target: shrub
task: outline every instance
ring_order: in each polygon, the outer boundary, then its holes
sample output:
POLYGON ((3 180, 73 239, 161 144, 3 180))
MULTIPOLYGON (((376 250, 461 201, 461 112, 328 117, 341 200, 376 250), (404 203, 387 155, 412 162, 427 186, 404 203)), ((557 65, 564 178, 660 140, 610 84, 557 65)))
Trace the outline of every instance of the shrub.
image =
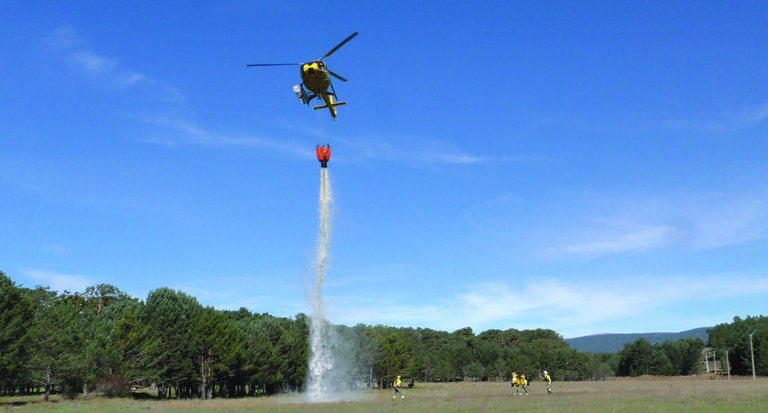
POLYGON ((130 385, 127 379, 120 375, 108 375, 100 378, 97 383, 95 391, 107 397, 127 397, 130 393, 130 385))

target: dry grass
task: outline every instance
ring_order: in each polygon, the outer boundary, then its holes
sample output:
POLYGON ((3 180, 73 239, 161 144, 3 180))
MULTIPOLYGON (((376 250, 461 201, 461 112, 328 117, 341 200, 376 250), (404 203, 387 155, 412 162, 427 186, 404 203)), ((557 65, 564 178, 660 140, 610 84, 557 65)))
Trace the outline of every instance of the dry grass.
POLYGON ((406 399, 393 399, 390 391, 365 391, 354 393, 354 400, 330 403, 313 404, 303 403, 303 395, 284 395, 273 397, 204 401, 200 400, 146 401, 98 398, 85 401, 60 401, 53 403, 34 402, 26 398, 27 404, 19 407, 10 407, 5 399, 0 410, 24 412, 43 411, 70 412, 80 411, 117 412, 159 411, 164 412, 211 412, 215 411, 238 412, 254 411, 287 412, 311 411, 316 412, 497 412, 515 410, 530 412, 679 412, 686 411, 715 412, 768 412, 768 379, 753 380, 740 378, 729 381, 724 379, 712 380, 697 378, 640 378, 636 379, 617 379, 601 382, 554 383, 554 393, 547 396, 542 382, 533 383, 529 396, 513 396, 508 383, 466 383, 420 384, 415 388, 405 390, 406 399))

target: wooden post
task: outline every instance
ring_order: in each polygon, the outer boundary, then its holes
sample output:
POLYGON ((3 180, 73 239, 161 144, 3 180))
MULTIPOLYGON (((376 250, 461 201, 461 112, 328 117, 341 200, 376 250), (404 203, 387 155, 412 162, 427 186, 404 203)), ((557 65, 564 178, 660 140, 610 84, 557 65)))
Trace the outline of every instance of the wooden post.
POLYGON ((751 333, 749 334, 750 344, 751 360, 752 370, 752 374, 753 380, 756 379, 755 366, 754 362, 753 343, 752 338, 753 334, 758 330, 756 329, 751 333))

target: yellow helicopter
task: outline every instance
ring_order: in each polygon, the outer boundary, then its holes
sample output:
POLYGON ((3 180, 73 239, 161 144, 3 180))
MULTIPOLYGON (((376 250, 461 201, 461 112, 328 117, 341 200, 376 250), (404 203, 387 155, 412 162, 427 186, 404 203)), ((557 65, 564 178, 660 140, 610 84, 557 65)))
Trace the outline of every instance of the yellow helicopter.
POLYGON ((330 56, 359 33, 355 32, 340 43, 319 59, 315 61, 307 63, 278 63, 256 64, 248 64, 247 67, 274 66, 301 66, 300 72, 302 83, 294 86, 293 89, 299 99, 305 104, 309 105, 312 100, 316 98, 324 100, 324 105, 314 106, 313 109, 328 109, 334 119, 337 117, 336 107, 347 104, 346 100, 335 102, 336 93, 331 81, 330 76, 335 77, 340 80, 346 82, 346 79, 327 69, 324 59, 330 56))

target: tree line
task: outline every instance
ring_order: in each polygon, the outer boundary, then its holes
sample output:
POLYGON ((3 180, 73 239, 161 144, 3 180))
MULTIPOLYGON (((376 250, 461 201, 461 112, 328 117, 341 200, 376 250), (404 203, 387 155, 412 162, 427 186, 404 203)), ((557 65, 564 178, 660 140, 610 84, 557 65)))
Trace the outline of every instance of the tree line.
POLYGON ((274 317, 267 314, 254 314, 244 309, 237 311, 220 311, 200 305, 196 298, 168 288, 160 288, 151 292, 145 301, 130 297, 116 287, 105 284, 88 287, 83 293, 55 292, 46 287, 29 289, 18 286, 0 271, 0 394, 43 392, 45 400, 54 390, 70 397, 93 390, 109 395, 127 395, 132 387, 152 384, 157 389, 157 397, 229 397, 273 393, 302 388, 306 375, 308 330, 305 316, 300 314, 293 318, 274 317))
POLYGON ((718 359, 723 360, 727 351, 732 374, 741 375, 752 375, 752 354, 754 354, 754 374, 763 376, 768 375, 768 317, 760 315, 755 317, 748 316, 744 319, 735 316, 732 323, 721 323, 708 331, 710 344, 716 351, 718 359), (752 336, 750 345, 750 333, 752 336))
MULTIPOLYGON (((43 392, 46 398, 53 391, 72 397, 91 391, 112 395, 127 394, 132 387, 153 386, 159 398, 178 397, 240 397, 303 390, 307 379, 309 320, 304 314, 289 318, 253 313, 244 308, 237 311, 224 311, 202 306, 193 296, 168 288, 159 288, 150 292, 145 301, 133 298, 112 285, 102 284, 89 287, 83 292, 55 292, 46 287, 23 288, 0 271, 0 394, 43 392)), ((551 330, 488 330, 476 335, 471 328, 448 332, 422 328, 400 328, 359 324, 354 326, 333 325, 336 349, 345 373, 340 378, 347 387, 386 388, 398 374, 413 381, 508 380, 512 372, 535 374, 547 368, 556 380, 580 380, 600 378, 610 373, 602 363, 590 355, 571 349, 561 336, 551 330)))
MULTIPOLYGON (((135 387, 152 387, 158 398, 204 398, 253 396, 305 390, 309 352, 309 317, 303 314, 289 318, 253 313, 244 308, 234 311, 202 306, 194 297, 170 288, 159 288, 150 292, 145 301, 134 298, 112 285, 102 284, 89 287, 83 292, 55 292, 46 287, 27 288, 17 285, 0 271, 0 395, 42 392, 46 399, 51 392, 60 392, 68 398, 93 391, 108 395, 127 395, 135 387)), ((334 375, 348 388, 386 388, 398 374, 411 381, 510 380, 512 371, 534 377, 547 369, 554 380, 596 380, 615 375, 662 374, 688 374, 692 354, 701 350, 702 342, 681 340, 654 346, 638 341, 618 354, 589 354, 572 349, 558 333, 545 329, 523 330, 486 330, 476 335, 470 327, 448 332, 422 328, 402 328, 359 324, 354 326, 332 325, 336 338, 334 345, 343 374, 334 375)))
POLYGON ((635 377, 643 375, 670 376, 689 375, 698 373, 702 358, 702 351, 705 346, 704 341, 698 338, 687 338, 676 340, 668 340, 660 344, 652 344, 644 338, 640 338, 634 342, 625 344, 624 348, 616 355, 616 363, 615 370, 617 376, 628 376, 635 377))
POLYGON ((731 323, 724 323, 707 330, 709 339, 707 343, 697 338, 687 338, 674 341, 670 340, 659 344, 650 344, 646 339, 641 338, 632 343, 626 344, 622 350, 616 354, 603 355, 603 360, 610 365, 617 376, 663 375, 668 376, 697 374, 702 368, 704 357, 712 357, 711 361, 718 360, 722 363, 721 372, 729 366, 733 375, 752 375, 752 364, 754 355, 755 375, 768 376, 768 317, 762 316, 741 318, 736 316, 731 323), (750 334, 752 334, 752 344, 750 344, 750 334), (708 351, 704 352, 706 346, 708 351))

